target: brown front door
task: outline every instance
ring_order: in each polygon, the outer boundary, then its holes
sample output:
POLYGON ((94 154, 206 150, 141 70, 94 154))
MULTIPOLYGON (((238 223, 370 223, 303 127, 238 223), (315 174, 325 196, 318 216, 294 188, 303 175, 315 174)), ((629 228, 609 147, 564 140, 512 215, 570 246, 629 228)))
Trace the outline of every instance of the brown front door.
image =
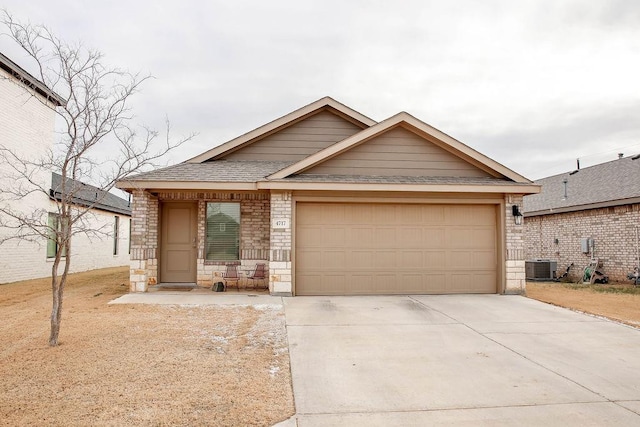
POLYGON ((160 281, 166 283, 176 282, 183 283, 196 283, 197 245, 197 204, 187 202, 162 203, 161 222, 161 247, 160 270, 160 281))

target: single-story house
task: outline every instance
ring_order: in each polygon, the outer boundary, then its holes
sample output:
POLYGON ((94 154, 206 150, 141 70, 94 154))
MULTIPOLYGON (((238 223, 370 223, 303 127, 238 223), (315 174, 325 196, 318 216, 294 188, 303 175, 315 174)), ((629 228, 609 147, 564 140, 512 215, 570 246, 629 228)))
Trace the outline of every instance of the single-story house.
POLYGON ((627 275, 638 266, 639 246, 638 236, 640 224, 640 154, 632 157, 624 157, 608 162, 541 179, 535 182, 543 187, 541 193, 525 196, 524 201, 525 233, 525 259, 547 259, 557 262, 558 275, 565 271, 566 267, 573 263, 569 278, 573 280, 579 279, 585 266, 594 258, 600 259, 604 273, 613 281, 627 281, 627 275))
MULTIPOLYGON (((180 164, 134 176, 119 182, 118 187, 132 193, 133 218, 131 264, 131 292, 143 292, 158 282, 181 282, 209 286, 214 275, 233 263, 248 272, 257 263, 268 264, 270 293, 277 295, 429 294, 462 293, 521 293, 525 286, 524 243, 521 221, 522 197, 540 190, 533 182, 403 111, 379 123, 327 96, 180 164), (208 250, 216 236, 208 235, 210 212, 227 211, 239 216, 240 227, 236 230, 239 246, 235 260, 208 250)), ((234 247, 224 254, 236 253, 234 247)))
MULTIPOLYGON (((47 155, 54 148, 56 108, 64 105, 65 100, 6 56, 0 53, 0 149, 14 152, 23 159, 36 160, 47 155)), ((4 240, 16 235, 13 222, 7 212, 27 214, 52 226, 59 226, 57 202, 60 198, 59 187, 62 176, 45 169, 33 170, 30 179, 41 191, 32 191, 20 198, 5 191, 0 191, 0 208, 5 213, 0 213, 0 284, 49 276, 56 248, 55 240, 42 237, 4 240)), ((102 231, 91 236, 79 234, 73 237, 71 272, 76 272, 105 267, 129 265, 129 231, 131 214, 128 201, 90 186, 74 181, 68 182, 81 189, 75 201, 80 205, 95 204, 96 198, 100 201, 86 218, 87 227, 102 231)), ((11 189, 16 180, 10 161, 1 160, 0 165, 0 184, 3 190, 11 189)))

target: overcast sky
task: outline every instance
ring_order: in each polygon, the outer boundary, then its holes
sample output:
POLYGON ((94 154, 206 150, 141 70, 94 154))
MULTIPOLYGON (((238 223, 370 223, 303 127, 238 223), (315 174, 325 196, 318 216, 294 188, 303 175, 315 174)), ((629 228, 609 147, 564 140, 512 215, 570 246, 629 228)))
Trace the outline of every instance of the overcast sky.
MULTIPOLYGON (((135 102, 136 115, 144 122, 160 129, 165 116, 170 118, 175 135, 198 131, 198 137, 169 160, 176 164, 327 95, 378 121, 404 110, 530 179, 535 179, 575 169, 576 157, 583 167, 617 158, 618 151, 628 156, 640 153, 640 1, 634 0, 549 1, 545 0, 355 1, 138 1, 4 0, 2 5, 19 20, 45 24, 64 40, 77 41, 104 52, 107 64, 154 75, 155 79, 147 82, 135 102)), ((18 49, 5 37, 0 37, 0 50, 28 69, 18 49)))

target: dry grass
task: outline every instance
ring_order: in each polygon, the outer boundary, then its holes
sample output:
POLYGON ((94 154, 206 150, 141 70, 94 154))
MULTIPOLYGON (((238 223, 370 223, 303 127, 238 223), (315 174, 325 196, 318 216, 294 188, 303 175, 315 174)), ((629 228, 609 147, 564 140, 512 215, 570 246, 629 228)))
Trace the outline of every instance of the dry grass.
POLYGON ((534 299, 560 306, 588 313, 605 317, 634 326, 640 326, 640 295, 632 285, 581 285, 539 282, 528 282, 526 289, 527 296, 534 299))
POLYGON ((229 307, 217 306, 195 307, 126 305, 106 305, 110 300, 127 292, 128 268, 100 270, 73 275, 66 289, 59 348, 47 347, 51 297, 49 280, 34 280, 0 286, 0 344, 0 425, 98 425, 111 426, 134 425, 214 425, 224 426, 253 425, 267 426, 288 418, 294 413, 283 310, 278 307, 229 307))

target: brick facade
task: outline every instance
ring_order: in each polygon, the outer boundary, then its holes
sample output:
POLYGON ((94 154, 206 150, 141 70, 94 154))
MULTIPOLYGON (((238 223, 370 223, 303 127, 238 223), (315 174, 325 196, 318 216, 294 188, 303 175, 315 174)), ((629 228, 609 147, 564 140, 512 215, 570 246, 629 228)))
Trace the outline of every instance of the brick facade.
MULTIPOLYGON (((196 192, 161 192, 156 195, 137 189, 133 194, 133 218, 131 264, 131 292, 145 292, 148 286, 158 283, 158 215, 161 201, 196 201, 198 205, 198 232, 197 285, 210 287, 216 276, 221 276, 226 267, 225 263, 204 260, 206 205, 208 201, 239 202, 241 214, 240 249, 241 259, 238 263, 246 274, 259 262, 268 264, 270 292, 275 295, 293 295, 292 249, 293 203, 292 193, 288 191, 266 193, 196 192), (285 220, 281 225, 275 225, 275 220, 285 220)), ((505 293, 523 293, 525 288, 525 258, 524 225, 516 225, 512 213, 512 204, 522 205, 522 195, 506 195, 505 200, 505 293)))
POLYGON ((580 279, 583 269, 589 262, 592 255, 581 251, 581 238, 593 237, 595 244, 594 256, 600 259, 603 264, 603 271, 613 281, 627 281, 626 275, 638 265, 637 253, 636 228, 640 226, 640 204, 586 210, 575 212, 527 217, 525 221, 525 259, 550 259, 558 262, 558 274, 562 273, 571 262, 575 265, 570 271, 570 279, 576 281, 580 279))
POLYGON ((130 269, 130 292, 145 292, 148 286, 157 284, 158 278, 158 215, 159 203, 157 197, 143 190, 135 190, 132 195, 132 215, 131 238, 130 269))
POLYGON ((135 292, 145 292, 149 285, 158 284, 159 226, 158 218, 161 201, 194 201, 198 203, 197 227, 198 253, 197 258, 197 285, 202 286, 212 286, 214 275, 221 276, 226 268, 226 263, 205 260, 205 238, 206 202, 239 202, 241 215, 240 236, 240 268, 246 274, 252 271, 256 263, 268 263, 270 241, 269 230, 270 197, 268 193, 191 192, 161 192, 154 196, 150 193, 142 190, 135 190, 133 194, 132 203, 133 213, 130 291, 135 292))
POLYGON ((271 218, 275 220, 280 219, 288 219, 288 224, 280 228, 273 228, 273 223, 271 226, 270 239, 271 241, 269 278, 271 294, 293 296, 292 264, 291 256, 292 246, 292 207, 293 201, 291 192, 273 192, 271 195, 271 218))
POLYGON ((506 255, 505 262, 505 293, 510 294, 520 294, 525 292, 525 256, 524 225, 516 225, 513 215, 512 208, 514 204, 519 206, 522 211, 523 199, 523 195, 506 195, 505 198, 505 241, 506 245, 505 250, 506 255))

